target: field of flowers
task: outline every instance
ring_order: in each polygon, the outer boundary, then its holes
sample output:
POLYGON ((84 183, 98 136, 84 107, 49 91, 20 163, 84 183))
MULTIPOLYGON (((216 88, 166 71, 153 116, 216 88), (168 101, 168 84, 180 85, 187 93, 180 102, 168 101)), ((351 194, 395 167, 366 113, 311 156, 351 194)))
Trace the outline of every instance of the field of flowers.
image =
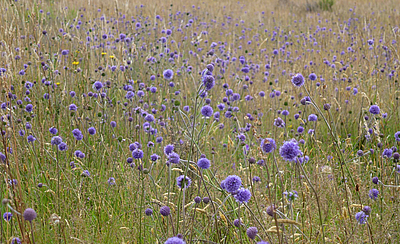
POLYGON ((400 57, 400 14, 397 1, 337 1, 329 11, 312 1, 274 0, 267 4, 259 0, 239 1, 194 0, 181 2, 138 1, 8 1, 0 1, 0 122, 1 224, 0 243, 163 243, 167 244, 216 243, 249 243, 400 243, 400 153, 399 77, 400 57))

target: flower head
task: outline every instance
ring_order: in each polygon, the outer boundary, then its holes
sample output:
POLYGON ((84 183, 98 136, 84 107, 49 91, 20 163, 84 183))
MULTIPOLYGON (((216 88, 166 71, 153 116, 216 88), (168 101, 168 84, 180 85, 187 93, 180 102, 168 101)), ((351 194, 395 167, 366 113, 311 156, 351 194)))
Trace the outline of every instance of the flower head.
POLYGON ((276 149, 276 144, 274 139, 270 138, 266 138, 261 141, 261 148, 264 153, 270 153, 276 149))
POLYGON ((211 106, 207 105, 206 104, 203 108, 202 106, 201 112, 203 116, 207 117, 211 117, 213 114, 213 110, 211 106))
POLYGON ((373 105, 369 108, 369 112, 372 114, 376 115, 380 113, 380 109, 379 106, 375 105, 373 105))
POLYGON ((163 244, 186 244, 186 242, 178 237, 172 237, 168 239, 167 239, 165 243, 163 244))
POLYGON ((251 192, 247 189, 243 188, 240 188, 236 194, 234 195, 234 199, 235 198, 237 202, 242 203, 246 202, 246 203, 250 200, 251 196, 251 192))
POLYGON ((173 74, 174 74, 172 70, 170 69, 166 69, 168 70, 164 70, 163 75, 163 77, 167 80, 171 80, 173 78, 173 74))
POLYGON ((297 141, 296 141, 293 139, 289 141, 285 141, 283 145, 280 147, 279 152, 282 158, 287 161, 296 161, 297 157, 297 156, 301 154, 300 148, 298 145, 297 141))
POLYGON ((256 236, 258 232, 258 229, 255 227, 249 227, 246 231, 247 236, 251 239, 255 239, 256 236))
POLYGON ((368 216, 365 212, 361 211, 357 213, 356 213, 355 217, 359 224, 365 224, 367 222, 367 218, 368 216))
POLYGON ((197 163, 198 167, 202 169, 208 169, 210 166, 210 161, 206 158, 200 158, 197 163))
POLYGON ((239 176, 233 175, 229 175, 223 182, 224 189, 229 192, 232 193, 236 192, 241 186, 242 184, 241 178, 239 176))
POLYGON ((304 76, 303 78, 302 74, 299 73, 295 75, 292 78, 292 82, 295 86, 300 87, 304 85, 304 76))
POLYGON ((28 208, 24 211, 23 215, 24 219, 28 221, 32 221, 32 220, 36 219, 37 215, 34 209, 30 208, 28 208))
POLYGON ((374 188, 370 190, 369 193, 369 197, 374 200, 376 200, 379 194, 379 191, 376 189, 374 188))
POLYGON ((176 179, 178 187, 182 189, 183 188, 188 188, 191 184, 192 180, 187 176, 181 175, 176 178, 176 179))

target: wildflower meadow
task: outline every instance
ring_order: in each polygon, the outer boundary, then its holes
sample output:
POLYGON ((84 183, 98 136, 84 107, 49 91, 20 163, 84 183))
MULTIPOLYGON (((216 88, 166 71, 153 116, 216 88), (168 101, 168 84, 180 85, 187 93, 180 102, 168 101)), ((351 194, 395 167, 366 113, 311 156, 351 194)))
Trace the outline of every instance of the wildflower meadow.
POLYGON ((43 1, 3 0, 0 4, 0 151, 1 196, 0 243, 77 243, 172 244, 231 243, 250 244, 322 243, 400 243, 400 108, 399 104, 400 36, 400 6, 397 0, 382 1, 307 0, 235 1, 221 0, 155 1, 47 0, 43 1))

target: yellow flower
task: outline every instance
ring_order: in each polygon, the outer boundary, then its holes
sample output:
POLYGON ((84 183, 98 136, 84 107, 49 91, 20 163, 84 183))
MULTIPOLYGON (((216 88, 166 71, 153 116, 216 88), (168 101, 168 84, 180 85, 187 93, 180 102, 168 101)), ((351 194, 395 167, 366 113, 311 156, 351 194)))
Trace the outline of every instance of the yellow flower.
POLYGON ((60 82, 57 82, 56 85, 59 86, 60 84, 60 82))
POLYGON ((116 58, 112 55, 110 56, 108 57, 112 59, 116 58))
POLYGON ((71 63, 74 65, 79 65, 79 61, 75 61, 71 63))
POLYGON ((137 82, 137 80, 132 81, 134 82, 135 85, 137 82))
POLYGON ((103 56, 107 54, 106 52, 102 52, 101 55, 103 56))

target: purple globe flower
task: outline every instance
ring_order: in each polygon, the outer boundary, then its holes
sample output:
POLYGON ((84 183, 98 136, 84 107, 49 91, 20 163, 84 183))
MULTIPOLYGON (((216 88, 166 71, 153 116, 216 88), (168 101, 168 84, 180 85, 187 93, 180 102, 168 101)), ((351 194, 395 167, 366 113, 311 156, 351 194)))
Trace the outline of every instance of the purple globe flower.
POLYGON ((276 145, 275 140, 274 140, 271 138, 266 138, 261 141, 261 148, 264 153, 270 153, 276 149, 276 145))
POLYGON ((55 127, 51 127, 49 130, 50 133, 54 135, 55 135, 59 132, 58 131, 55 127))
POLYGON ((153 214, 153 210, 149 208, 148 207, 145 211, 145 213, 147 216, 151 216, 153 214))
POLYGON ((181 175, 176 178, 177 184, 178 187, 182 189, 183 188, 188 188, 191 184, 192 180, 187 176, 181 175))
POLYGON ((303 78, 302 74, 299 73, 295 75, 292 78, 292 82, 295 86, 300 87, 304 85, 304 76, 303 78))
POLYGON ((96 81, 93 85, 92 87, 94 90, 99 91, 103 88, 103 84, 99 81, 96 81))
POLYGON ((362 210, 366 215, 370 215, 371 211, 372 211, 371 207, 367 206, 364 206, 362 210))
POLYGON ((165 70, 163 72, 163 76, 166 80, 170 80, 172 79, 174 74, 172 70, 170 69, 165 70))
POLYGON ((69 106, 69 110, 72 111, 77 111, 77 106, 74 104, 70 104, 69 106))
POLYGON ((11 220, 12 216, 13 216, 11 212, 5 212, 3 215, 3 219, 8 222, 9 221, 11 220))
POLYGON ((282 158, 286 161, 296 161, 298 155, 302 154, 301 153, 300 149, 297 142, 293 139, 289 141, 285 141, 284 143, 280 148, 279 152, 282 158))
POLYGON ((200 158, 197 163, 198 167, 202 169, 208 169, 210 166, 210 161, 206 158, 200 158))
POLYGON ((173 153, 174 147, 174 145, 170 144, 169 144, 165 146, 164 149, 164 154, 168 156, 172 151, 173 153))
POLYGON ((369 111, 371 114, 378 115, 380 113, 380 109, 379 106, 376 105, 372 105, 369 109, 369 111))
POLYGON ((242 183, 241 179, 239 176, 233 175, 229 175, 223 182, 223 188, 230 193, 233 193, 237 191, 241 187, 242 183))
POLYGON ((397 131, 394 135, 396 141, 400 142, 400 131, 397 131))
POLYGON ((309 78, 311 81, 315 81, 317 79, 317 75, 315 73, 311 73, 309 76, 309 78))
POLYGON ((207 105, 206 104, 203 108, 202 106, 201 112, 203 116, 207 117, 211 117, 213 114, 213 110, 211 106, 207 105))
POLYGON ((206 90, 211 90, 215 85, 215 78, 211 75, 206 75, 204 76, 203 76, 202 80, 204 87, 205 85, 206 90))
POLYGON ((382 154, 382 158, 383 157, 391 158, 393 153, 393 150, 389 148, 388 148, 384 149, 384 150, 382 154))
POLYGON ((244 188, 240 188, 236 194, 234 195, 234 199, 235 198, 237 202, 242 203, 246 202, 246 203, 250 200, 251 196, 251 194, 249 190, 244 188))
POLYGON ((28 221, 34 221, 32 220, 36 219, 37 215, 34 209, 30 208, 28 208, 24 211, 23 215, 24 219, 28 221))
POLYGON ((374 188, 370 190, 369 193, 369 197, 374 200, 376 200, 379 194, 379 191, 376 189, 374 188))
POLYGON ((165 243, 163 244, 185 244, 187 243, 178 237, 172 237, 168 239, 167 239, 165 243))
POLYGON ((174 152, 170 152, 172 153, 168 154, 168 163, 178 164, 180 160, 180 158, 179 154, 178 154, 174 152))
POLYGON ((81 140, 83 139, 83 135, 81 131, 78 129, 74 129, 72 132, 73 135, 76 140, 81 140))
POLYGON ((136 148, 136 149, 132 151, 132 157, 135 159, 142 159, 144 154, 143 151, 138 148, 136 148))
POLYGON ((91 136, 92 135, 96 134, 96 129, 94 127, 90 127, 89 129, 88 127, 88 132, 91 136))
POLYGON ((58 150, 60 151, 64 151, 68 150, 68 145, 66 143, 62 142, 58 145, 58 150))
POLYGON ((58 136, 54 136, 51 140, 51 145, 55 145, 58 146, 61 142, 62 144, 62 138, 58 136))
POLYGON ((285 123, 284 120, 283 120, 279 117, 274 120, 274 125, 277 127, 283 128, 285 127, 285 123))
POLYGON ((256 235, 257 237, 258 229, 255 227, 249 227, 246 231, 247 236, 251 239, 255 239, 256 235))
POLYGON ((317 115, 313 114, 311 114, 308 116, 308 120, 311 121, 317 121, 318 118, 317 115))
POLYGON ((169 216, 170 214, 170 208, 167 206, 162 206, 160 209, 160 214, 163 216, 169 216))
POLYGON ((16 237, 12 239, 11 244, 20 244, 23 242, 19 239, 21 238, 16 237))
POLYGON ((355 217, 359 224, 365 224, 367 221, 367 217, 369 216, 362 211, 361 211, 357 213, 356 213, 355 217))

